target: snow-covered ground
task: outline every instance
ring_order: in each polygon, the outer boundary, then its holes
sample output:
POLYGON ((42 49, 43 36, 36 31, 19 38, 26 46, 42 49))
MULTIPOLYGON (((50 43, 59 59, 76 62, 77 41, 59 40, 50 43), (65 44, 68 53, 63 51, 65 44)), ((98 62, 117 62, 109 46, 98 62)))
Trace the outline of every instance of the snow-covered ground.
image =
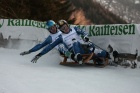
POLYGON ((28 49, 10 49, 0 48, 0 93, 140 93, 140 68, 133 69, 129 68, 118 67, 108 66, 104 68, 100 68, 89 66, 85 66, 71 67, 59 65, 60 60, 58 55, 55 50, 51 52, 40 58, 37 63, 31 63, 30 60, 38 53, 33 53, 28 55, 22 56, 19 55, 19 53, 28 49))

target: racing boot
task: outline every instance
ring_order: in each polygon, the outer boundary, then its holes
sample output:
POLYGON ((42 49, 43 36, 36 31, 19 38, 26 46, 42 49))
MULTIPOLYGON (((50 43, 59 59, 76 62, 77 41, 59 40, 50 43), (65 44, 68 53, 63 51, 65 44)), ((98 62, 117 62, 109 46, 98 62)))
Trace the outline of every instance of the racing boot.
POLYGON ((80 64, 84 63, 82 61, 82 57, 80 53, 77 53, 74 57, 75 60, 80 64))

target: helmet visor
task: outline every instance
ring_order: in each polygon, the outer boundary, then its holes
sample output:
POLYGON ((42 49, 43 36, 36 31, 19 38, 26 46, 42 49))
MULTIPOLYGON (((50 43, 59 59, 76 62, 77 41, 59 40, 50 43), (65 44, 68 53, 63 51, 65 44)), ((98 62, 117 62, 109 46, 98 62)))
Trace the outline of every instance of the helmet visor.
POLYGON ((61 32, 62 31, 64 33, 69 33, 69 29, 70 30, 67 24, 64 24, 63 26, 59 28, 61 32))
POLYGON ((60 29, 63 25, 67 24, 65 21, 61 20, 58 22, 59 28, 60 29))
POLYGON ((48 29, 49 32, 54 34, 57 33, 57 27, 54 25, 49 28, 48 29))

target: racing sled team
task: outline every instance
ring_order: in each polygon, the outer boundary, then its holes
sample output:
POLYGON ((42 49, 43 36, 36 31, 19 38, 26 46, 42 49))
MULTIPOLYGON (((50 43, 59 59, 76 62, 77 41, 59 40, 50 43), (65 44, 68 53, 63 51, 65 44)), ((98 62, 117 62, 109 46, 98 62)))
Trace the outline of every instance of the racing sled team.
POLYGON ((50 33, 50 35, 40 44, 38 44, 31 49, 27 51, 22 52, 20 55, 24 55, 29 54, 33 52, 35 52, 43 48, 43 50, 32 59, 31 62, 36 63, 38 59, 42 56, 47 53, 54 48, 56 48, 60 53, 60 54, 64 55, 69 58, 80 64, 82 64, 83 60, 82 58, 82 54, 89 54, 94 53, 94 58, 104 57, 104 58, 108 57, 108 52, 104 51, 106 50, 99 49, 95 47, 94 43, 91 42, 88 37, 88 33, 80 28, 75 26, 76 27, 70 27, 67 22, 68 21, 63 20, 59 20, 57 25, 53 20, 50 20, 46 22, 46 28, 50 33))

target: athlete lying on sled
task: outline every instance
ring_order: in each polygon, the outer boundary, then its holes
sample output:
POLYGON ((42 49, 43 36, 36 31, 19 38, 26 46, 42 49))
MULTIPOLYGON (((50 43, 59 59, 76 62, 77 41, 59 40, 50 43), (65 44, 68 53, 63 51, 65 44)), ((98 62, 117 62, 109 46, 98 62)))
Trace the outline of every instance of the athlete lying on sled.
MULTIPOLYGON (((106 58, 107 54, 107 52, 103 50, 100 50, 95 48, 93 43, 89 42, 89 38, 87 36, 89 35, 84 31, 82 30, 77 27, 70 28, 68 24, 65 20, 60 20, 58 23, 59 28, 62 33, 62 34, 58 36, 55 40, 55 41, 50 44, 42 51, 33 58, 32 62, 36 62, 41 56, 47 53, 55 47, 61 43, 65 44, 64 45, 64 48, 59 48, 62 49, 63 53, 66 57, 73 59, 76 63, 80 64, 88 62, 89 60, 93 58, 99 61, 100 60, 101 62, 100 57, 102 58, 106 58), (83 45, 87 45, 87 54, 86 52, 82 46, 83 45), (85 37, 82 40, 81 36, 85 37), (87 55, 87 56, 85 55, 86 53, 87 55), (85 58, 86 57, 88 58, 85 58)), ((61 45, 60 47, 62 47, 61 45)))

